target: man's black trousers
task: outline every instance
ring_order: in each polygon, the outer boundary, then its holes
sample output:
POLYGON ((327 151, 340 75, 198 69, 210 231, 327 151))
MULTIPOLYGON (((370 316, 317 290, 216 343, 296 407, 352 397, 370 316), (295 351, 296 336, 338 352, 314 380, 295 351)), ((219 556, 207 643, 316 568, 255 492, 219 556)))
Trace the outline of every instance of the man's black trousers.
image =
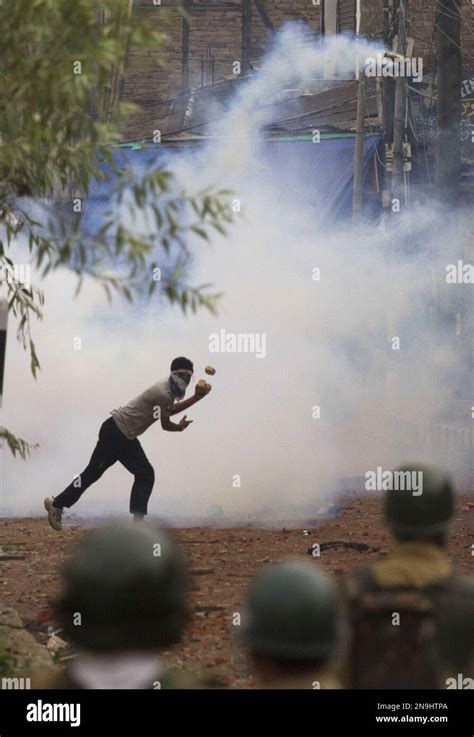
POLYGON ((102 425, 99 432, 99 438, 88 465, 84 471, 60 494, 54 500, 53 507, 70 507, 75 504, 88 487, 98 480, 107 469, 118 461, 129 471, 134 475, 135 479, 132 487, 130 501, 130 513, 147 515, 147 503, 152 491, 155 477, 154 471, 138 439, 129 440, 120 430, 111 416, 102 425))

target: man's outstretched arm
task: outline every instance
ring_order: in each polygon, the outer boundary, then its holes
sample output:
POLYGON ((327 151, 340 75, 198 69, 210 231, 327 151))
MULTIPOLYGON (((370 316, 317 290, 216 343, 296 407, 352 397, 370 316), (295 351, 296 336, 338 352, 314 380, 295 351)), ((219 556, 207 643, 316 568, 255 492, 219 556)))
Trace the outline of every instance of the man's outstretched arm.
POLYGON ((203 397, 194 395, 193 396, 185 400, 175 403, 172 407, 169 412, 169 416, 175 415, 187 409, 192 406, 203 397))

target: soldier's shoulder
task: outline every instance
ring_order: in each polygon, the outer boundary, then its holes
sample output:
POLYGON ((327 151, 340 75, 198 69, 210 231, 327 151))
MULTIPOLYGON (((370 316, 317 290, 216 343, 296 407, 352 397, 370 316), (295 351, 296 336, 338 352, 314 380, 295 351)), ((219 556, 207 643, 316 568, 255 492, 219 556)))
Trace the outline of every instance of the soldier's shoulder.
POLYGON ((344 599, 352 599, 357 598, 362 591, 374 587, 374 582, 373 569, 371 565, 356 566, 346 573, 337 577, 336 582, 340 593, 344 599))

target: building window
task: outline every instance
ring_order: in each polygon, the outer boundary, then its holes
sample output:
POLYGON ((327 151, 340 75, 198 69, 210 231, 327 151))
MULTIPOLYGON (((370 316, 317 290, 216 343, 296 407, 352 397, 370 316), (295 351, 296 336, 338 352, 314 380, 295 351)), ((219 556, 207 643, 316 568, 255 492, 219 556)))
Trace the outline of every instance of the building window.
POLYGON ((337 7, 337 32, 341 33, 344 32, 350 32, 355 34, 356 30, 356 0, 338 0, 337 7))
POLYGON ((356 33, 356 0, 323 0, 322 7, 321 21, 322 33, 325 35, 347 32, 356 33))

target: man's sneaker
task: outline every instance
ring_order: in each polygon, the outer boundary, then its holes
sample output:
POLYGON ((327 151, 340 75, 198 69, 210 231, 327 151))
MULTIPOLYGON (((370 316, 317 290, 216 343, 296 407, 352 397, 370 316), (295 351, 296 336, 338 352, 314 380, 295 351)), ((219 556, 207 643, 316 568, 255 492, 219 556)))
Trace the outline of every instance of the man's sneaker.
POLYGON ((63 508, 57 508, 53 506, 54 497, 48 497, 44 499, 44 506, 48 514, 48 520, 51 527, 59 532, 62 528, 62 520, 63 508))

